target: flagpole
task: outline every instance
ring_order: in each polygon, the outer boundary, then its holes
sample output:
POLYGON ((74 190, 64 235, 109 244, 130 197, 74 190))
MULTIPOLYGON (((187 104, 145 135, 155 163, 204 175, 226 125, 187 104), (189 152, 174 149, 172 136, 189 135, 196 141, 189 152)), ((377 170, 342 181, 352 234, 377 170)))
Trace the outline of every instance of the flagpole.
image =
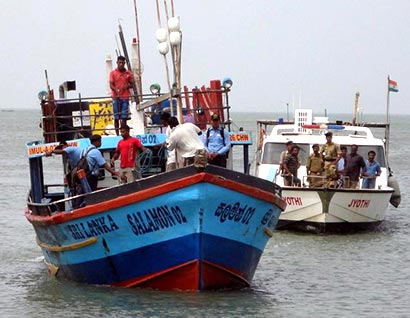
POLYGON ((388 162, 389 146, 390 125, 389 105, 390 103, 390 92, 389 85, 390 81, 390 77, 388 74, 387 83, 387 96, 386 115, 386 119, 385 138, 385 153, 387 166, 388 166, 388 162))

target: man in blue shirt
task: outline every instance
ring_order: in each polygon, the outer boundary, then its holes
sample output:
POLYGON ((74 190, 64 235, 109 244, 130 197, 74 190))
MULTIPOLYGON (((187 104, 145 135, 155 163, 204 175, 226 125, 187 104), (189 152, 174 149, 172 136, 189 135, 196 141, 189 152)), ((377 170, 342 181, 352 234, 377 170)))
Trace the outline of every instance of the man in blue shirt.
POLYGON ((212 127, 208 128, 208 129, 204 138, 204 144, 208 152, 208 163, 226 168, 228 153, 231 147, 229 132, 222 128, 220 124, 220 118, 218 114, 214 113, 211 117, 212 121, 212 127))
POLYGON ((376 153, 372 150, 368 152, 368 160, 366 160, 366 175, 363 180, 362 183, 362 188, 365 189, 373 189, 375 188, 376 180, 377 176, 380 176, 381 172, 381 168, 379 163, 375 160, 376 154, 376 153))
POLYGON ((69 167, 71 169, 76 166, 81 156, 81 151, 78 147, 70 146, 68 145, 66 141, 62 141, 57 147, 52 150, 47 152, 46 155, 49 156, 53 154, 65 155, 66 156, 69 167))
POLYGON ((90 137, 91 145, 83 150, 81 156, 86 156, 90 172, 87 175, 87 180, 89 184, 92 191, 94 191, 97 189, 99 170, 100 168, 104 168, 112 174, 118 177, 118 173, 107 163, 102 154, 98 149, 101 145, 101 135, 93 135, 90 137))

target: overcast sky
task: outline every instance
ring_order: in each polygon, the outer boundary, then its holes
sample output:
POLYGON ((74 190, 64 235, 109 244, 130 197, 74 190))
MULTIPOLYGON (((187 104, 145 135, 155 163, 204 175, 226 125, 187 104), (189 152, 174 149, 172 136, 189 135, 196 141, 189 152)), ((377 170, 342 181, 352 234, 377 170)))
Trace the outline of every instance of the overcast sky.
MULTIPOLYGON (((312 109, 317 112, 352 113, 355 93, 360 92, 360 106, 365 114, 386 112, 387 75, 398 82, 399 92, 390 95, 390 109, 392 113, 410 113, 410 0, 261 0, 174 0, 176 15, 180 16, 183 35, 182 82, 189 87, 205 85, 212 79, 233 78, 234 84, 230 100, 234 111, 286 111, 286 104, 312 109)), ((39 108, 37 93, 47 87, 43 70, 47 69, 51 87, 58 91, 58 85, 67 80, 77 80, 77 92, 84 96, 100 96, 106 94, 105 59, 108 53, 115 57, 116 42, 115 37, 118 33, 118 19, 122 23, 126 39, 130 43, 136 32, 133 0, 0 0, 0 36, 1 40, 0 61, 2 75, 0 89, 2 100, 0 108, 39 108)), ((159 82, 163 88, 167 87, 163 61, 157 50, 155 32, 158 27, 154 0, 138 0, 142 62, 144 66, 143 88, 147 93, 150 83, 159 82)))

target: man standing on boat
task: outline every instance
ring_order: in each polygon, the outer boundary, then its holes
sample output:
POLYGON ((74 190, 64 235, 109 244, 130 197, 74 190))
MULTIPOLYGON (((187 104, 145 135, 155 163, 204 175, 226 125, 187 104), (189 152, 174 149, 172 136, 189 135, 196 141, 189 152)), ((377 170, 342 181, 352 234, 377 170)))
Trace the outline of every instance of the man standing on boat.
POLYGON ((167 146, 168 150, 175 150, 176 159, 177 167, 181 167, 189 165, 194 163, 195 154, 198 150, 202 150, 206 151, 203 143, 199 136, 202 132, 199 127, 191 123, 185 123, 180 125, 178 119, 175 117, 171 117, 168 119, 168 123, 172 131, 170 136, 167 140, 167 146))
POLYGON ((115 131, 117 136, 119 135, 119 126, 125 126, 129 115, 129 103, 130 93, 129 89, 132 88, 135 81, 133 75, 133 73, 125 68, 126 58, 123 56, 118 56, 117 61, 117 68, 110 72, 109 79, 110 87, 112 91, 113 106, 115 131))
POLYGON ((337 188, 341 188, 345 186, 346 165, 347 148, 346 146, 342 146, 340 147, 341 151, 339 158, 336 165, 336 171, 338 175, 337 184, 337 188))
POLYGON ((326 185, 325 186, 329 187, 334 186, 335 181, 337 178, 336 165, 340 151, 340 146, 332 141, 333 133, 329 131, 325 133, 326 143, 321 147, 320 152, 321 156, 324 161, 324 165, 326 181, 326 185))
POLYGON ((127 125, 120 127, 120 133, 123 139, 119 141, 117 145, 116 150, 111 160, 111 165, 113 166, 116 160, 120 157, 119 183, 129 183, 141 178, 141 174, 138 170, 139 168, 136 159, 139 153, 148 150, 142 144, 140 140, 137 138, 130 136, 130 127, 127 125))
POLYGON ((368 153, 368 160, 366 160, 366 176, 367 177, 363 178, 362 184, 362 188, 365 189, 374 189, 376 184, 376 180, 377 176, 380 176, 381 172, 381 168, 379 163, 375 160, 376 155, 375 151, 371 150, 368 153))
POLYGON ((366 164, 363 158, 360 154, 357 153, 358 147, 358 146, 354 144, 352 145, 351 146, 351 151, 346 157, 346 176, 349 177, 350 185, 349 187, 353 189, 357 188, 361 172, 363 176, 366 176, 366 164))
POLYGON ((292 150, 293 144, 293 142, 289 140, 289 141, 286 142, 286 150, 282 151, 280 155, 279 166, 279 170, 280 174, 284 174, 285 172, 283 168, 283 165, 284 161, 288 154, 290 154, 292 150))
POLYGON ((46 156, 51 156, 52 154, 56 154, 66 156, 68 164, 69 164, 69 169, 71 169, 76 166, 81 156, 81 150, 77 147, 71 146, 70 147, 66 141, 62 141, 59 145, 52 150, 46 152, 46 156))
MULTIPOLYGON (((171 171, 176 169, 176 163, 175 150, 169 150, 168 148, 168 153, 166 165, 166 171, 171 171)), ((168 123, 168 119, 172 116, 169 113, 164 111, 160 116, 160 119, 163 126, 166 127, 165 133, 168 141, 171 134, 171 128, 168 123)))
POLYGON ((313 153, 308 157, 306 165, 307 173, 308 177, 309 187, 319 187, 323 186, 323 160, 320 154, 319 153, 319 145, 317 144, 312 145, 313 153))
POLYGON ((300 166, 300 161, 298 156, 300 148, 299 146, 293 144, 292 148, 291 153, 287 155, 283 163, 283 168, 285 172, 284 179, 284 185, 287 186, 300 186, 301 182, 299 178, 297 177, 298 169, 300 166))
POLYGON ((86 176, 87 180, 92 191, 94 191, 97 189, 99 172, 100 168, 104 168, 112 174, 118 177, 118 173, 106 162, 102 154, 98 149, 101 145, 101 135, 93 135, 90 137, 91 145, 83 150, 82 153, 82 157, 85 155, 88 163, 89 171, 86 176))
POLYGON ((231 147, 230 139, 229 134, 220 124, 220 118, 218 114, 214 113, 211 117, 212 121, 212 127, 208 128, 206 134, 204 138, 204 144, 208 152, 208 163, 226 168, 228 154, 231 147))

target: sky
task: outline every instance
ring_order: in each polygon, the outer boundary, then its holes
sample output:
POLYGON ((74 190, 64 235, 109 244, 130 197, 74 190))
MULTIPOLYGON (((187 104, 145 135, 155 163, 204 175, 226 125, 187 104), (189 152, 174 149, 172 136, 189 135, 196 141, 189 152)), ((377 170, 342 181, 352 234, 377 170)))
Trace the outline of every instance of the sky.
MULTIPOLYGON (((399 92, 390 94, 390 113, 395 114, 410 114, 410 18, 410 1, 406 0, 225 0, 174 0, 175 14, 180 17, 182 34, 182 83, 190 88, 209 84, 209 80, 230 77, 233 81, 230 103, 233 111, 266 112, 286 112, 288 103, 290 108, 311 108, 314 112, 353 113, 356 92, 360 93, 359 106, 362 114, 385 113, 387 101, 387 76, 398 82, 399 92)), ((0 108, 40 108, 37 93, 46 88, 45 69, 51 86, 56 91, 65 80, 76 80, 78 90, 68 97, 107 95, 105 60, 108 54, 115 58, 118 34, 118 21, 122 25, 127 43, 136 35, 134 0, 35 0, 0 0, 0 68, 2 72, 0 90, 3 97, 0 108)), ((141 50, 143 90, 148 93, 150 84, 159 82, 164 91, 167 86, 163 57, 158 53, 155 32, 159 26, 154 0, 137 0, 141 50)), ((166 20, 163 8, 164 0, 160 0, 162 27, 166 20)))

